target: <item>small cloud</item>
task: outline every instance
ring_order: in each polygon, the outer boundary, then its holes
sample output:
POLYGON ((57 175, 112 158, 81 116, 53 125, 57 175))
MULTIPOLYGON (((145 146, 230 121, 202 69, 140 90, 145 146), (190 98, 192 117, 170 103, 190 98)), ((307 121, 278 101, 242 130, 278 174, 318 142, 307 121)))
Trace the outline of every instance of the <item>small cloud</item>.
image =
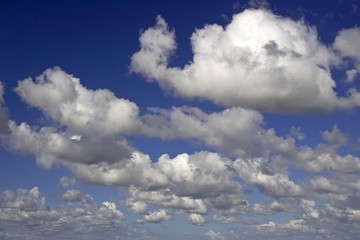
POLYGON ((63 177, 59 180, 59 185, 65 188, 72 186, 76 184, 76 179, 74 178, 72 178, 65 176, 63 177))
POLYGON ((189 223, 197 225, 202 225, 204 224, 206 220, 205 220, 204 216, 203 216, 199 214, 193 213, 189 215, 188 218, 189 223))
POLYGON ((81 201, 83 197, 82 193, 78 190, 72 189, 68 190, 62 195, 62 200, 66 202, 79 202, 81 201))
POLYGON ((204 234, 211 240, 223 240, 225 239, 223 235, 222 234, 222 233, 212 230, 210 230, 204 234))
POLYGON ((153 212, 148 213, 150 214, 144 215, 144 220, 147 222, 154 223, 158 223, 160 222, 169 220, 171 217, 171 215, 164 209, 160 209, 160 210, 153 212))
POLYGON ((70 138, 70 140, 79 141, 81 140, 82 136, 80 135, 72 135, 70 138))

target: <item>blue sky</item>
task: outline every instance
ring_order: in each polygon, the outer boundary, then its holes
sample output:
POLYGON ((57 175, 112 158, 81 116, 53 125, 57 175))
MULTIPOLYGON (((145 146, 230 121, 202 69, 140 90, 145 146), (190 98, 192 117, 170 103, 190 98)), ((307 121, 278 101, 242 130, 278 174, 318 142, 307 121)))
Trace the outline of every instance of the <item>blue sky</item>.
POLYGON ((360 232, 360 150, 358 129, 360 100, 359 82, 360 78, 360 2, 356 0, 300 1, 253 0, 249 1, 135 1, 3 1, 0 5, 0 127, 1 140, 0 195, 0 239, 211 239, 328 239, 357 239, 360 232))

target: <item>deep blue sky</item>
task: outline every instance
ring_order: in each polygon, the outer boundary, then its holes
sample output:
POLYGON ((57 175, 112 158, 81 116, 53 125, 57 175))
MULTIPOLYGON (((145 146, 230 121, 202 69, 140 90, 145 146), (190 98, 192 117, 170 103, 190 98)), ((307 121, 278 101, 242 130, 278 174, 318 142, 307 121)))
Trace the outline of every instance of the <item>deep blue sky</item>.
MULTIPOLYGON (((1 129, 11 126, 1 134, 0 160, 0 239, 74 239, 78 236, 94 239, 166 239, 174 235, 181 239, 261 239, 268 234, 275 239, 316 236, 320 239, 355 238, 359 232, 360 206, 359 111, 360 101, 348 97, 349 88, 359 93, 360 51, 357 41, 360 37, 360 2, 356 0, 282 1, 271 0, 231 1, 212 0, 208 1, 40 1, 1 1, 0 6, 0 79, 2 83, 4 100, 0 113, 1 129), (222 26, 224 38, 231 35, 233 42, 214 41, 209 49, 196 48, 190 41, 192 34, 215 25, 222 26), (227 27, 233 24, 233 16, 244 16, 249 11, 249 20, 256 22, 256 12, 268 20, 250 30, 244 23, 227 36, 227 27), (133 118, 123 109, 113 114, 101 112, 112 104, 131 106, 127 100, 119 104, 118 99, 127 99, 138 109, 133 118), (259 65, 247 74, 241 75, 250 63, 232 61, 242 57, 248 59, 254 57, 259 65), (279 25, 288 27, 301 41, 289 37, 285 29, 272 39, 266 39, 279 25), (176 48, 169 57, 165 48, 155 49, 164 39, 175 41, 176 48), (56 97, 68 94, 63 84, 74 84, 75 97, 67 102, 56 97), (224 71, 223 62, 229 61, 236 66, 213 81, 210 72, 224 71), (141 46, 138 38, 152 31, 164 38, 148 37, 150 44, 141 46), (133 170, 133 153, 141 153, 141 169, 133 170), (263 37, 267 41, 257 50, 250 45, 263 37), (62 73, 59 85, 54 85, 55 77, 49 72, 62 73), (32 86, 20 84, 29 77, 34 81, 32 86), (100 88, 111 95, 101 100, 100 88), (355 74, 351 81, 346 81, 348 70, 355 74), (156 60, 159 55, 166 56, 166 64, 156 60), (336 87, 329 87, 326 76, 336 83, 336 87), (24 134, 22 124, 28 126, 29 135, 24 134), (34 79, 48 69, 41 81, 34 79), (191 88, 184 88, 181 84, 187 80, 191 88), (315 79, 305 78, 313 70, 315 79), (161 25, 158 14, 169 26, 161 25), (41 163, 50 163, 51 158, 54 162, 50 168, 41 163), (312 94, 316 87, 325 91, 312 94), (145 155, 149 155, 149 165, 145 163, 145 155), (158 158, 167 153, 170 159, 158 158), (307 40, 315 35, 315 43, 307 40), (87 123, 77 124, 87 117, 87 123), (157 179, 167 179, 160 185, 157 179), (170 198, 161 201, 159 195, 170 198), (347 43, 340 46, 340 39, 347 43), (201 66, 209 67, 203 72, 201 66), (117 204, 115 208, 109 202, 117 204)), ((210 42, 215 31, 211 29, 203 37, 203 43, 210 42)))

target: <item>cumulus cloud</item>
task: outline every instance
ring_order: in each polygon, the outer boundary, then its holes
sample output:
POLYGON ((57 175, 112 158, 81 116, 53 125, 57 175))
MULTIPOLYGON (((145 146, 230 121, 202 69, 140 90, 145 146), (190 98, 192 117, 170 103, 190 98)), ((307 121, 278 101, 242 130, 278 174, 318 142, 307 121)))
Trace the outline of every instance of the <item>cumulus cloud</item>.
POLYGON ((154 136, 169 140, 174 139, 188 139, 211 147, 227 155, 241 156, 261 155, 262 150, 261 136, 265 134, 263 127, 263 116, 256 111, 239 108, 232 108, 217 112, 209 113, 204 113, 201 109, 193 107, 179 107, 170 109, 161 109, 153 108, 149 109, 149 113, 142 116, 142 120, 147 127, 146 135, 154 136))
POLYGON ((92 137, 82 138, 81 140, 77 141, 72 140, 68 132, 64 132, 55 127, 42 127, 38 130, 31 128, 27 123, 22 123, 18 125, 14 121, 9 121, 9 127, 10 133, 5 136, 5 143, 11 148, 20 152, 28 154, 35 154, 37 161, 37 163, 45 168, 50 168, 54 162, 58 161, 81 162, 89 164, 99 162, 115 162, 120 160, 129 158, 134 150, 124 139, 102 138, 92 137))
POLYGON ((336 125, 334 125, 332 131, 324 131, 322 134, 323 139, 327 142, 333 146, 338 147, 344 145, 348 143, 348 139, 347 138, 340 130, 336 125))
MULTIPOLYGON (((349 97, 338 97, 334 89, 336 84, 331 75, 330 68, 341 61, 333 50, 320 42, 315 28, 300 20, 298 21, 276 15, 266 9, 250 9, 234 15, 232 21, 225 27, 215 24, 205 26, 196 30, 191 37, 193 60, 182 68, 168 66, 169 57, 176 47, 174 31, 170 30, 163 18, 157 17, 156 25, 143 32, 140 37, 140 50, 132 56, 131 67, 132 71, 143 75, 151 81, 157 81, 163 89, 175 92, 175 94, 185 97, 206 99, 225 106, 243 106, 267 111, 280 112, 292 112, 296 113, 319 110, 331 110, 338 107, 347 108, 358 106, 358 91, 349 89, 349 97)), ((341 31, 335 42, 335 47, 344 54, 357 59, 356 47, 350 47, 357 42, 358 29, 341 31)))
POLYGON ((213 240, 220 240, 225 239, 223 235, 221 235, 223 234, 214 230, 210 230, 204 234, 210 239, 213 240))
MULTIPOLYGON (((59 206, 53 209, 48 206, 45 198, 37 187, 28 190, 19 188, 17 191, 7 190, 3 191, 0 195, 0 227, 1 236, 7 235, 11 239, 49 239, 49 237, 56 239, 61 239, 65 238, 73 239, 80 234, 86 236, 90 236, 94 239, 100 239, 99 231, 102 232, 100 237, 107 237, 114 236, 118 230, 125 232, 128 236, 137 239, 143 234, 141 231, 135 234, 121 222, 124 220, 124 214, 119 210, 114 202, 106 201, 100 204, 93 202, 89 205, 89 200, 79 202, 75 205, 59 206), (5 227, 6 231, 2 231, 5 227)), ((92 198, 86 194, 84 198, 92 198)))
POLYGON ((68 189, 62 196, 62 200, 68 202, 78 202, 82 200, 82 193, 78 190, 72 189, 68 189))
POLYGON ((86 88, 80 84, 80 80, 70 75, 58 68, 51 68, 44 71, 44 73, 36 77, 35 81, 29 78, 18 82, 18 86, 15 90, 23 100, 31 106, 38 108, 55 121, 66 126, 69 130, 81 135, 90 136, 102 136, 115 135, 119 133, 125 133, 133 131, 137 123, 138 107, 133 103, 127 100, 118 98, 110 91, 105 89, 91 90, 86 88))
POLYGON ((140 214, 142 213, 146 213, 147 211, 148 206, 145 202, 141 201, 138 201, 133 198, 129 198, 128 200, 127 198, 126 204, 132 212, 140 214))
POLYGON ((148 191, 133 187, 130 187, 129 192, 131 197, 132 198, 128 199, 130 208, 131 208, 137 203, 148 203, 156 205, 163 207, 169 207, 191 213, 206 213, 208 209, 206 205, 202 199, 195 199, 191 197, 185 196, 178 196, 171 192, 169 189, 153 191, 148 191))
POLYGON ((70 162, 62 163, 74 173, 76 177, 83 181, 88 183, 109 185, 130 186, 157 187, 166 186, 169 180, 167 176, 163 174, 160 170, 153 166, 149 156, 135 151, 130 158, 122 161, 118 161, 114 163, 100 162, 96 162, 92 164, 85 164, 70 162))
POLYGON ((203 218, 205 217, 199 214, 193 213, 188 215, 188 220, 191 224, 200 225, 204 224, 206 220, 207 219, 203 218))
POLYGON ((312 189, 316 192, 321 194, 326 193, 341 193, 342 191, 341 189, 330 182, 327 178, 320 176, 313 178, 310 182, 312 189))
POLYGON ((72 186, 76 184, 76 179, 74 178, 69 178, 71 177, 63 176, 65 177, 61 177, 59 181, 59 185, 65 188, 72 186))
POLYGON ((250 183, 255 184, 258 188, 271 196, 276 197, 295 197, 300 196, 304 194, 304 190, 298 185, 288 178, 288 176, 283 173, 275 172, 274 173, 262 159, 255 159, 247 161, 241 159, 237 159, 234 163, 234 167, 239 174, 241 178, 250 183))
POLYGON ((344 29, 340 31, 335 39, 333 47, 340 52, 342 56, 347 57, 353 58, 356 62, 359 71, 360 65, 360 48, 357 42, 360 36, 360 27, 353 27, 355 28, 344 29))
POLYGON ((160 210, 152 212, 150 212, 146 215, 144 215, 144 219, 146 222, 155 223, 156 223, 169 220, 171 217, 171 215, 164 209, 160 209, 160 210))
POLYGON ((272 200, 272 201, 266 203, 260 204, 262 203, 255 203, 253 206, 253 210, 256 214, 263 215, 272 215, 281 212, 290 212, 293 210, 291 206, 287 206, 289 205, 285 202, 280 202, 276 200, 272 200))
POLYGON ((237 219, 231 216, 219 216, 215 214, 213 218, 213 220, 217 221, 224 224, 234 223, 238 221, 237 219))

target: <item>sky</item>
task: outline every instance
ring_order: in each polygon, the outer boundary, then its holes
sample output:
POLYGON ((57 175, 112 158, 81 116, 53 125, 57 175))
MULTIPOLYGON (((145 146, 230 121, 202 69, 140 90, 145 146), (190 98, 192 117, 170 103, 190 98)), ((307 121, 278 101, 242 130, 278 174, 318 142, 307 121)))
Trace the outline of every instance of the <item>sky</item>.
POLYGON ((198 240, 329 239, 356 240, 360 233, 360 111, 360 2, 356 0, 283 1, 269 0, 232 1, 228 0, 170 1, 161 0, 105 1, 92 0, 38 1, 4 0, 0 4, 0 239, 32 240, 51 239, 125 239, 194 239, 198 240))

